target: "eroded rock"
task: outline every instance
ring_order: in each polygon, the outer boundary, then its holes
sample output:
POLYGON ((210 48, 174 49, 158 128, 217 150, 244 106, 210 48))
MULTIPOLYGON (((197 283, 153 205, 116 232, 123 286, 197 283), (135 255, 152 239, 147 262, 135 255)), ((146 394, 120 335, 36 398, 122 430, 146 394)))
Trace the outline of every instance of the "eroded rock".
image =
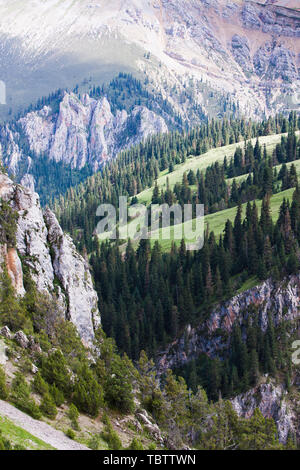
MULTIPOLYGON (((18 121, 30 149, 36 156, 45 155, 51 160, 64 163, 72 168, 81 169, 88 164, 95 171, 105 162, 115 156, 119 151, 140 142, 153 134, 168 132, 168 128, 163 118, 143 106, 136 106, 129 115, 125 110, 119 110, 113 115, 110 104, 104 95, 98 100, 91 98, 87 93, 80 98, 73 93, 65 93, 60 103, 58 112, 53 111, 50 106, 45 106, 40 110, 30 112, 18 121)), ((21 166, 27 161, 27 171, 21 180, 22 184, 33 191, 35 182, 30 172, 31 161, 19 145, 19 134, 6 126, 2 132, 2 142, 5 150, 4 161, 12 173, 17 174, 21 166)))
POLYGON ((10 330, 7 326, 4 326, 0 331, 0 335, 5 337, 6 338, 10 340, 11 338, 12 340, 12 336, 13 336, 10 330))
POLYGON ((27 349, 29 345, 29 340, 23 331, 19 331, 14 335, 14 339, 23 349, 27 349))
POLYGON ((16 251, 22 255, 22 263, 29 267, 31 276, 36 285, 38 291, 55 300, 57 307, 57 315, 64 315, 66 319, 72 321, 76 327, 85 345, 91 345, 95 330, 100 324, 100 317, 97 305, 98 299, 93 286, 88 264, 77 252, 71 238, 63 233, 54 215, 50 210, 42 211, 38 195, 23 187, 14 183, 5 174, 0 174, 0 194, 18 213, 16 240, 17 244, 16 249, 4 250, 4 246, 0 247, 0 259, 5 260, 5 255, 9 256, 9 273, 16 288, 20 286, 18 291, 22 296, 25 292, 22 281, 22 265, 16 251), (59 280, 59 286, 53 280, 59 280))
POLYGON ((287 392, 283 386, 270 380, 269 382, 261 384, 245 393, 238 396, 231 400, 233 407, 239 416, 250 418, 253 414, 256 407, 260 410, 264 417, 273 418, 277 426, 279 441, 285 443, 290 432, 294 434, 298 431, 298 419, 296 411, 288 400, 287 392))

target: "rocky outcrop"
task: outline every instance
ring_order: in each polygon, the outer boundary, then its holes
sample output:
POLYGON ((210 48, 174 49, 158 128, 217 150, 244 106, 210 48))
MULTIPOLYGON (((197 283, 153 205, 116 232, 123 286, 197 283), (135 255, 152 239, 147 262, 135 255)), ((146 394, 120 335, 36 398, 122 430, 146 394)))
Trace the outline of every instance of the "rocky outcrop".
POLYGON ((233 407, 239 416, 250 418, 253 414, 255 409, 258 408, 262 413, 264 417, 273 418, 276 423, 280 442, 286 443, 289 433, 299 436, 300 431, 299 426, 299 409, 297 412, 297 405, 290 400, 287 390, 280 384, 276 384, 272 379, 265 379, 265 382, 260 384, 247 392, 238 396, 231 400, 233 407))
POLYGON ((232 50, 234 57, 236 61, 242 68, 245 71, 251 72, 253 68, 251 60, 249 42, 247 38, 246 37, 242 37, 237 34, 235 34, 232 38, 232 50))
POLYGON ((13 336, 10 330, 7 326, 4 326, 0 331, 0 335, 6 337, 4 338, 11 340, 13 336))
POLYGON ((168 128, 163 118, 143 106, 136 106, 129 115, 124 109, 113 114, 110 105, 106 97, 96 100, 85 94, 80 98, 73 93, 65 93, 59 105, 59 111, 55 113, 50 106, 45 106, 40 110, 28 113, 17 122, 18 131, 12 130, 7 126, 3 128, 0 138, 2 145, 3 159, 10 172, 19 175, 21 167, 26 167, 26 172, 21 181, 27 188, 34 189, 34 180, 30 173, 31 159, 26 153, 31 153, 32 158, 46 157, 57 162, 62 162, 73 168, 81 169, 88 164, 95 171, 105 162, 113 157, 120 151, 142 141, 151 135, 168 132, 168 128))
POLYGON ((41 354, 42 350, 39 343, 36 341, 34 337, 30 335, 28 336, 22 331, 21 330, 13 334, 7 326, 4 326, 0 331, 0 336, 2 336, 6 338, 7 339, 16 341, 19 346, 24 349, 30 349, 31 352, 41 354))
POLYGON ((47 208, 44 213, 44 217, 48 231, 48 241, 52 249, 52 264, 55 275, 63 287, 63 291, 67 297, 68 301, 68 319, 75 324, 82 338, 89 338, 92 331, 100 326, 100 321, 97 304, 98 300, 97 295, 94 289, 87 261, 82 258, 77 252, 71 238, 64 234, 54 214, 47 208))
MULTIPOLYGON (((265 332, 268 326, 270 315, 275 326, 287 321, 296 330, 300 315, 299 305, 300 291, 300 274, 291 277, 279 283, 268 280, 260 285, 234 297, 229 301, 216 307, 211 313, 208 319, 197 328, 187 327, 185 333, 168 347, 166 351, 162 352, 157 359, 157 368, 160 376, 169 368, 178 368, 197 358, 202 353, 210 356, 223 358, 229 349, 231 333, 236 322, 241 325, 250 317, 255 316, 261 329, 265 332)), ((281 442, 285 442, 290 431, 300 437, 298 399, 292 400, 293 394, 289 395, 283 384, 278 384, 266 376, 260 384, 247 392, 235 397, 232 401, 233 406, 239 415, 248 418, 252 416, 255 408, 259 408, 264 416, 274 418, 278 430, 278 434, 281 442)), ((292 378, 294 386, 299 388, 299 374, 292 378)))
POLYGON ((276 42, 267 42, 256 51, 253 60, 255 70, 258 75, 269 80, 275 80, 279 78, 285 81, 292 82, 298 78, 298 72, 296 67, 295 56, 293 53, 282 45, 277 45, 276 42))
POLYGON ((20 184, 26 188, 30 189, 33 192, 35 192, 35 185, 36 183, 34 178, 32 174, 27 173, 21 178, 20 183, 20 184))
POLYGON ((164 442, 163 436, 162 435, 160 429, 157 424, 153 422, 146 410, 143 409, 136 412, 136 416, 138 420, 142 424, 144 428, 150 435, 150 436, 162 445, 164 442))
POLYGON ((167 350, 160 355, 158 362, 158 370, 162 373, 169 368, 179 367, 199 356, 200 353, 205 353, 212 357, 221 356, 225 349, 229 348, 230 335, 234 325, 237 321, 241 325, 247 318, 255 313, 262 331, 266 331, 270 314, 275 325, 279 325, 282 321, 289 321, 294 322, 299 319, 300 313, 299 309, 300 287, 300 274, 292 276, 288 279, 279 283, 268 280, 257 286, 234 297, 229 301, 216 307, 211 313, 208 320, 196 328, 187 327, 185 333, 170 345, 167 350))
POLYGON ((262 4, 257 1, 249 0, 244 2, 242 10, 242 17, 244 26, 249 29, 260 30, 266 33, 277 35, 292 37, 300 37, 299 21, 300 17, 299 11, 294 8, 285 8, 284 6, 276 5, 277 2, 272 2, 276 4, 270 4, 270 2, 266 2, 262 4))
POLYGON ((261 22, 259 18, 259 13, 257 10, 256 6, 251 4, 252 3, 246 3, 243 7, 242 13, 242 17, 244 25, 245 26, 252 29, 259 30, 261 27, 261 22))
MULTIPOLYGON (((4 260, 7 270, 12 282, 13 286, 15 290, 18 295, 23 296, 25 293, 23 282, 23 276, 22 265, 16 249, 14 248, 8 248, 7 245, 2 245, 0 248, 0 260, 4 260)), ((1 265, 0 270, 1 272, 1 265)))
POLYGON ((22 268, 25 263, 30 270, 31 276, 40 292, 57 297, 61 310, 67 319, 74 323, 83 341, 87 345, 91 344, 94 334, 94 330, 100 325, 100 318, 97 306, 97 295, 94 289, 87 261, 77 253, 71 238, 63 233, 54 215, 49 209, 43 212, 41 208, 38 195, 14 183, 5 174, 0 174, 0 197, 10 202, 12 207, 17 211, 18 215, 16 238, 16 248, 9 250, 5 257, 5 248, 1 247, 2 256, 1 261, 6 261, 9 273, 15 286, 19 286, 17 293, 23 296, 25 292, 22 281, 22 268))
POLYGON ((15 341, 22 347, 20 348, 26 349, 29 345, 29 341, 26 335, 22 331, 18 331, 14 336, 15 341))

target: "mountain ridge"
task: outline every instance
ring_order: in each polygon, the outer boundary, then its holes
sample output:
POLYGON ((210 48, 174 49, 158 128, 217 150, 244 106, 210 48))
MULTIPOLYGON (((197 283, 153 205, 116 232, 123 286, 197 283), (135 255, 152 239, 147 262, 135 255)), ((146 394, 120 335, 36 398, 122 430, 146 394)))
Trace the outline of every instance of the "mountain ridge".
POLYGON ((16 108, 29 99, 29 103, 59 87, 64 88, 89 80, 93 83, 102 82, 121 70, 134 72, 138 77, 147 77, 151 88, 161 91, 183 117, 195 118, 189 113, 193 100, 203 107, 208 115, 215 113, 205 95, 203 85, 212 87, 216 93, 228 93, 244 112, 256 116, 298 108, 299 78, 299 11, 286 8, 277 2, 265 4, 251 1, 235 1, 183 0, 161 1, 155 0, 138 2, 114 0, 108 5, 101 0, 72 2, 65 0, 58 5, 51 0, 42 3, 31 0, 25 4, 16 1, 10 8, 4 0, 0 4, 0 13, 4 20, 0 28, 2 39, 2 49, 0 55, 3 59, 2 79, 8 84, 8 107, 16 108), (26 90, 20 88, 18 80, 22 75, 26 90), (239 42, 231 42, 235 34, 240 38, 239 42), (15 77, 10 73, 11 67, 15 67, 15 77))

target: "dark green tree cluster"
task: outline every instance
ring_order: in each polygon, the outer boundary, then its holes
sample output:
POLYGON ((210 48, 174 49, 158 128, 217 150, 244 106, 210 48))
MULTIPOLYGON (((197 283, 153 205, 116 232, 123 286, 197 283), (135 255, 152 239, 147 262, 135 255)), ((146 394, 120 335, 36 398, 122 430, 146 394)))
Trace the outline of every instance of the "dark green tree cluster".
MULTIPOLYGON (((99 307, 102 314, 103 327, 108 335, 115 338, 119 348, 132 358, 137 360, 140 350, 144 349, 152 356, 175 338, 189 323, 198 325, 205 320, 214 303, 230 298, 235 290, 239 288, 249 276, 257 276, 261 281, 272 275, 275 280, 296 272, 299 266, 300 220, 300 195, 298 186, 294 193, 292 204, 284 200, 282 204, 277 222, 273 223, 270 212, 269 197, 264 197, 260 217, 255 203, 248 203, 244 221, 240 204, 233 224, 228 220, 225 225, 224 234, 217 241, 213 233, 208 234, 202 250, 193 252, 187 251, 183 241, 180 248, 173 246, 170 253, 163 253, 157 243, 151 248, 149 240, 141 240, 138 250, 134 250, 130 241, 127 246, 125 256, 120 253, 118 245, 102 244, 91 257, 96 287, 99 295, 99 307)), ((221 390, 229 394, 233 391, 244 390, 253 383, 260 370, 273 373, 280 368, 284 368, 287 364, 281 356, 277 358, 272 343, 267 342, 268 335, 253 339, 256 348, 249 346, 242 355, 241 348, 245 347, 242 341, 232 344, 231 351, 235 350, 234 344, 239 344, 238 351, 229 360, 226 380, 213 378, 216 383, 221 383, 221 390), (243 365, 238 362, 245 357, 243 365)), ((261 325, 256 325, 254 330, 258 333, 261 325)), ((210 387, 217 393, 218 387, 210 387)), ((251 331, 253 336, 252 325, 248 325, 251 331)), ((214 362, 208 366, 214 368, 214 362)))
MULTIPOLYGON (((265 122, 257 123, 243 119, 234 120, 230 119, 218 120, 213 119, 194 129, 184 132, 175 131, 169 134, 152 137, 135 147, 121 153, 115 160, 108 162, 102 171, 92 176, 77 187, 69 189, 65 197, 60 197, 53 203, 53 207, 63 228, 71 234, 80 249, 86 248, 89 253, 95 250, 95 242, 93 236, 98 220, 95 214, 100 203, 110 203, 118 208, 119 196, 134 197, 144 189, 153 185, 160 172, 186 160, 190 156, 202 154, 212 148, 276 132, 285 132, 291 125, 285 117, 278 116, 265 122)), ((207 172, 208 181, 212 182, 214 174, 217 170, 212 170, 210 176, 207 172)), ((210 185, 210 190, 214 199, 216 190, 210 185)), ((298 128, 299 118, 294 118, 296 130, 298 128)), ((221 188, 224 188, 224 182, 220 180, 221 188)), ((203 187, 200 191, 200 196, 203 197, 203 187)), ((200 204, 202 199, 198 197, 200 204)))
MULTIPOLYGON (((190 170, 187 174, 185 172, 181 183, 176 183, 172 190, 169 185, 168 178, 166 191, 160 190, 155 182, 152 200, 153 204, 166 204, 171 205, 176 202, 182 205, 192 203, 194 218, 196 213, 196 204, 204 204, 206 213, 211 213, 231 207, 256 199, 262 199, 266 194, 270 195, 296 186, 298 182, 296 167, 293 163, 288 168, 285 162, 278 173, 274 166, 280 162, 275 158, 275 152, 268 157, 266 149, 262 147, 257 139, 254 149, 250 140, 246 143, 244 152, 239 146, 229 164, 225 156, 223 166, 217 162, 208 167, 204 172, 190 170), (245 174, 249 172, 248 177, 239 184, 235 178, 229 183, 226 178, 245 174)), ((293 135, 299 159, 300 142, 293 129, 290 134, 293 135)))
POLYGON ((16 241, 16 231, 18 216, 17 211, 13 210, 9 203, 0 198, 0 244, 6 244, 8 248, 15 247, 16 241))
MULTIPOLYGON (((141 403, 153 414, 161 429, 166 431, 171 442, 178 448, 182 448, 183 442, 187 442, 198 449, 207 450, 267 450, 284 449, 283 445, 279 443, 276 427, 273 419, 265 418, 259 409, 255 409, 250 419, 239 418, 230 402, 219 397, 215 402, 210 402, 204 389, 199 385, 194 391, 189 390, 183 378, 175 376, 169 369, 160 384, 153 373, 153 362, 148 360, 147 355, 142 351, 139 363, 139 385, 141 392, 141 403)), ((296 448, 292 443, 291 448, 296 448)))

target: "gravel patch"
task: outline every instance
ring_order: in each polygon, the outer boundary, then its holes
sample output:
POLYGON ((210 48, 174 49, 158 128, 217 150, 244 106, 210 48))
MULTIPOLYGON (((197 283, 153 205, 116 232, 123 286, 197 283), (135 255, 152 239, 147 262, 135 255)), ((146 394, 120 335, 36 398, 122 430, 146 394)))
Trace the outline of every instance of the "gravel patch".
POLYGON ((0 415, 6 417, 19 426, 36 437, 44 441, 45 443, 49 444, 57 450, 89 450, 88 447, 70 439, 61 431, 55 429, 46 423, 34 419, 19 410, 10 404, 1 400, 0 401, 0 415))
POLYGON ((7 357, 5 351, 5 344, 4 342, 0 340, 0 364, 3 365, 6 363, 7 359, 7 357))

